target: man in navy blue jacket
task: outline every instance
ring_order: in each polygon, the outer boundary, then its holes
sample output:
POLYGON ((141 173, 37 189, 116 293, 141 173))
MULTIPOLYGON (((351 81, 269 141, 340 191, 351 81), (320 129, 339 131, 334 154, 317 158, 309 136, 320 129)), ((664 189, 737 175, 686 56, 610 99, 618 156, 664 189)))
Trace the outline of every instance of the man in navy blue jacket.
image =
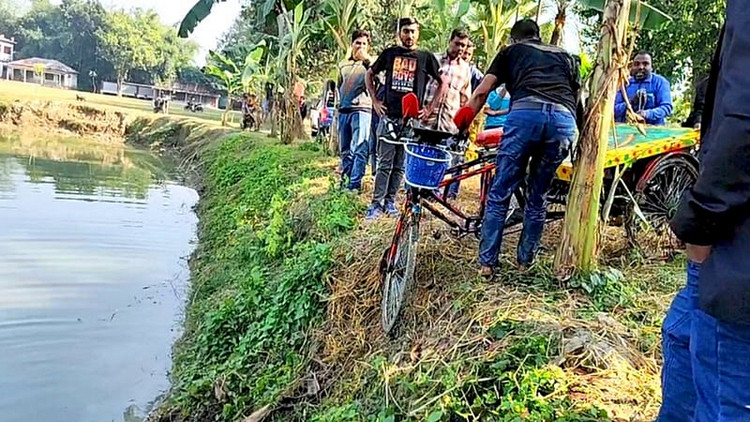
MULTIPOLYGON (((631 76, 626 91, 631 105, 636 113, 645 119, 646 123, 652 125, 665 125, 667 117, 671 115, 673 108, 669 82, 663 77, 653 72, 651 54, 644 52, 640 52, 635 56, 631 65, 631 76)), ((626 122, 626 105, 622 92, 618 91, 615 103, 615 118, 617 122, 626 122)))
POLYGON ((687 244, 688 266, 687 285, 675 298, 663 324, 663 400, 658 422, 731 422, 750 421, 750 71, 750 10, 743 0, 727 0, 726 23, 712 65, 707 91, 704 117, 702 121, 701 171, 696 183, 685 195, 671 223, 674 233, 687 244))

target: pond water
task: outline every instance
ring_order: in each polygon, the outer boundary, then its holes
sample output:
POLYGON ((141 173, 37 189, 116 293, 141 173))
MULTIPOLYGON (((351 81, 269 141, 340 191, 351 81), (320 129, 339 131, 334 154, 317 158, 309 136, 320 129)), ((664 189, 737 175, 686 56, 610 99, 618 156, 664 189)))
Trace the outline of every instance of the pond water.
POLYGON ((179 332, 189 273, 186 258, 191 253, 197 221, 192 209, 198 198, 196 191, 176 183, 168 165, 148 153, 79 140, 43 138, 14 134, 0 136, 0 421, 69 422, 139 421, 168 386, 171 347, 179 332))

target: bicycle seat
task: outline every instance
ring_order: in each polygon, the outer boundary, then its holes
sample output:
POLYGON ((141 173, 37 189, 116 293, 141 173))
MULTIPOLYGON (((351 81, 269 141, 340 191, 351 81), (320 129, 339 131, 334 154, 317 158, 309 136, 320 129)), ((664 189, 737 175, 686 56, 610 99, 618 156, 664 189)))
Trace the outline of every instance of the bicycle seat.
POLYGON ((475 141, 475 145, 479 147, 486 148, 494 148, 498 146, 502 138, 503 132, 503 128, 496 128, 483 131, 478 134, 475 141))

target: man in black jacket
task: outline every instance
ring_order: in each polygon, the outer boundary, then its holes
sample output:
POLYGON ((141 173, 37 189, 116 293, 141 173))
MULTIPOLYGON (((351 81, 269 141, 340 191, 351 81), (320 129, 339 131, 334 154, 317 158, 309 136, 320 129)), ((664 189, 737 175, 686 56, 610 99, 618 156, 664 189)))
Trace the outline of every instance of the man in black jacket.
POLYGON ((682 125, 684 127, 701 129, 702 117, 704 109, 707 87, 709 78, 707 77, 699 81, 697 85, 692 106, 691 112, 686 120, 682 125))
POLYGON ((750 65, 750 10, 742 0, 727 0, 726 23, 712 66, 702 123, 703 139, 700 175, 694 187, 686 193, 671 225, 677 236, 687 244, 688 266, 688 284, 675 298, 663 324, 663 400, 659 422, 730 422, 750 421, 750 74, 747 70, 750 65))

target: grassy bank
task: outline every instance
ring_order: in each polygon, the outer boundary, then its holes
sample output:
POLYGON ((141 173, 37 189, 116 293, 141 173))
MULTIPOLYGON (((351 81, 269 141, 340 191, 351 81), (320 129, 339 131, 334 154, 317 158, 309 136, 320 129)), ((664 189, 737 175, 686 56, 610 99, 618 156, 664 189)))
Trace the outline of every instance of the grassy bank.
POLYGON ((305 370, 308 366, 311 329, 322 322, 326 294, 323 278, 333 265, 332 243, 355 226, 354 217, 361 205, 352 197, 331 187, 326 159, 307 143, 300 146, 284 146, 255 135, 234 134, 225 138, 201 154, 202 198, 198 209, 200 242, 191 260, 192 289, 187 309, 185 333, 175 349, 172 395, 165 409, 171 408, 164 420, 174 417, 197 421, 211 420, 217 416, 222 420, 232 420, 266 404, 274 405, 304 389, 305 370))
MULTIPOLYGON (((133 115, 153 115, 152 101, 130 98, 51 88, 38 85, 0 79, 0 102, 11 103, 15 101, 27 102, 32 101, 51 101, 69 104, 86 105, 93 107, 126 113, 133 115), (83 103, 76 99, 77 95, 86 99, 83 103)), ((174 116, 185 117, 201 122, 212 124, 219 124, 223 110, 207 109, 201 113, 193 113, 185 110, 182 104, 173 103, 170 107, 170 114, 174 116)), ((232 111, 232 115, 235 123, 239 127, 240 113, 232 111)))
MULTIPOLYGON (((555 223, 546 231, 541 261, 528 272, 518 272, 511 263, 517 235, 506 238, 499 280, 484 282, 476 273, 477 239, 453 239, 439 220, 424 220, 414 294, 394 338, 385 338, 379 325, 380 283, 377 265, 394 227, 392 218, 365 225, 358 222, 368 194, 358 198, 336 189, 332 176, 336 163, 308 143, 288 146, 255 134, 240 134, 170 119, 138 120, 128 130, 129 141, 156 149, 177 150, 199 179, 199 243, 191 261, 192 289, 186 311, 185 334, 175 347, 172 391, 157 418, 163 421, 442 421, 645 421, 654 419, 659 406, 660 332, 664 311, 683 280, 683 262, 646 261, 631 252, 619 227, 605 230, 603 272, 562 284, 553 278, 550 266, 560 227, 555 223)), ((476 205, 477 186, 462 184, 461 199, 468 208, 476 205)))

